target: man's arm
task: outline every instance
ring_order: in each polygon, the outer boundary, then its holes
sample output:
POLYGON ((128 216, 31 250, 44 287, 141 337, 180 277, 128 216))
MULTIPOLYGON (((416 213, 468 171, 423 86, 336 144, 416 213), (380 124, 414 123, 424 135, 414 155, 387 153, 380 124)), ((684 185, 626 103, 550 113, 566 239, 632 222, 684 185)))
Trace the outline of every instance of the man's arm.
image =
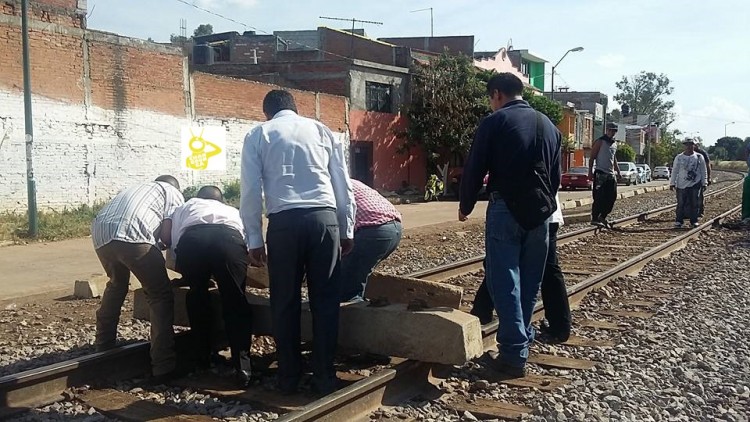
POLYGON ((562 136, 560 131, 555 128, 556 138, 556 145, 552 159, 551 167, 552 171, 550 175, 550 180, 552 192, 556 195, 560 187, 562 170, 561 167, 561 156, 562 136))
POLYGON ((158 238, 164 246, 164 247, 169 248, 172 246, 172 219, 166 219, 161 222, 159 232, 159 236, 158 238))
POLYGON ((708 153, 704 149, 705 154, 704 159, 705 159, 705 163, 707 174, 707 182, 710 183, 711 177, 711 170, 712 172, 711 166, 710 157, 708 153))
POLYGON ((264 241, 262 231, 262 162, 260 154, 260 145, 262 133, 261 127, 257 127, 246 135, 241 156, 241 189, 240 214, 246 233, 246 240, 248 249, 253 250, 264 248, 264 241))
POLYGON ((484 177, 487 173, 489 160, 490 148, 489 138, 494 118, 490 116, 483 119, 480 123, 475 134, 473 142, 463 169, 463 173, 461 179, 459 198, 460 202, 459 209, 459 218, 468 216, 473 210, 478 198, 478 193, 482 185, 484 177))
MULTIPOLYGON (((329 138, 332 148, 331 156, 329 162, 328 169, 330 174, 337 206, 337 214, 341 239, 354 239, 354 234, 355 216, 356 208, 354 197, 346 163, 343 143, 335 137, 333 133, 328 128, 324 126, 323 135, 329 138)), ((347 241, 345 249, 349 248, 347 241)))
POLYGON ((674 158, 673 162, 672 171, 670 175, 670 189, 674 189, 675 187, 676 182, 677 178, 677 173, 679 172, 678 165, 678 161, 679 155, 674 158))
POLYGON ((598 155, 602 143, 603 142, 599 139, 594 142, 590 155, 589 164, 589 177, 593 177, 593 169, 595 160, 598 155))
POLYGON ((621 171, 620 170, 618 161, 615 154, 615 156, 613 158, 613 169, 619 177, 621 175, 621 171))
POLYGON ((703 156, 699 154, 699 166, 702 180, 701 181, 702 186, 707 186, 708 182, 708 166, 703 156))

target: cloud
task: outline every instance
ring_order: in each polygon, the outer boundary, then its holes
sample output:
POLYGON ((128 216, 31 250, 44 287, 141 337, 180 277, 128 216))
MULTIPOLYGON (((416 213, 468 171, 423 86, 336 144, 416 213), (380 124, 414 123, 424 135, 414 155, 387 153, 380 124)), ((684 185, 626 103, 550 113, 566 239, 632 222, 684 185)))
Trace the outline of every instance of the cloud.
POLYGON ((605 68, 609 68, 611 69, 624 67, 623 66, 626 60, 625 56, 621 54, 608 53, 604 55, 600 56, 596 59, 596 63, 605 68))
POLYGON ((194 3, 198 6, 211 10, 222 9, 235 8, 248 9, 258 4, 258 0, 195 0, 194 3))

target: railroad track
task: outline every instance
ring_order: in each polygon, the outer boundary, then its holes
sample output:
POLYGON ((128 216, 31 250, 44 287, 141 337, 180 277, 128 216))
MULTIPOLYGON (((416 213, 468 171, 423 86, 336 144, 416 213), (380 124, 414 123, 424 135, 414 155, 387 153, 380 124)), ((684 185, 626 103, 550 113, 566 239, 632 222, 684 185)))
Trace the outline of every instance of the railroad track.
MULTIPOLYGON (((148 342, 139 342, 105 352, 93 354, 0 378, 0 419, 11 417, 24 410, 62 399, 66 388, 142 376, 148 369, 148 342)), ((367 415, 385 403, 397 403, 419 394, 430 386, 430 375, 440 366, 411 360, 395 360, 392 365, 329 395, 301 406, 281 416, 278 421, 301 421, 324 420, 336 421, 367 420, 367 415)), ((562 234, 558 240, 558 246, 573 245, 586 239, 623 236, 627 237, 634 233, 648 232, 644 230, 627 233, 624 229, 632 225, 647 226, 651 237, 656 237, 653 233, 665 233, 642 250, 625 258, 618 256, 608 268, 601 268, 593 274, 578 271, 584 278, 569 286, 568 294, 571 305, 577 304, 588 292, 601 287, 617 277, 635 273, 648 263, 681 248, 690 241, 739 210, 739 206, 726 210, 706 210, 710 216, 697 228, 684 231, 668 231, 663 228, 668 221, 658 220, 658 216, 674 209, 672 205, 623 218, 614 222, 615 230, 600 232, 595 226, 562 234)), ((410 274, 410 276, 429 280, 442 281, 481 269, 483 255, 463 261, 410 274)), ((497 320, 481 328, 487 348, 494 346, 494 336, 498 327, 497 320)), ((707 199, 719 198, 739 185, 741 181, 706 194, 707 199)), ((542 304, 537 302, 534 317, 539 319, 543 312, 542 304)), ((564 269, 569 280, 577 280, 572 269, 564 269)), ((186 342, 184 336, 177 336, 178 351, 186 342)))

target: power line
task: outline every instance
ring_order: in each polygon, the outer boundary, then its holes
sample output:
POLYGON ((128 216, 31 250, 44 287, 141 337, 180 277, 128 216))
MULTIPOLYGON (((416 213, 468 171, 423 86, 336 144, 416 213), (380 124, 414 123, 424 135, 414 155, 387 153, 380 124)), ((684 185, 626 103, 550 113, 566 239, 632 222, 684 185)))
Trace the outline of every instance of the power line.
POLYGON ((217 13, 205 8, 189 2, 185 0, 175 0, 184 4, 207 13, 226 20, 240 25, 246 28, 251 28, 249 29, 258 30, 254 27, 221 14, 217 13))

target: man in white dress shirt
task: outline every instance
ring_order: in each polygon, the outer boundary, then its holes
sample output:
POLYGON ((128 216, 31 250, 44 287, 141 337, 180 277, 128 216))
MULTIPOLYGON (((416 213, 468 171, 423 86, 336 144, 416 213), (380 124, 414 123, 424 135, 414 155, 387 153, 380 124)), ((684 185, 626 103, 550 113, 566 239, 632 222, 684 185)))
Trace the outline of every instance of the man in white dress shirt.
POLYGON ((183 279, 190 288, 186 298, 186 303, 197 362, 200 367, 210 366, 212 327, 212 314, 209 292, 210 279, 213 275, 220 293, 224 325, 231 352, 232 364, 236 372, 236 378, 241 387, 247 387, 251 378, 251 364, 250 355, 252 323, 250 306, 245 295, 247 265, 247 253, 244 228, 238 210, 223 203, 222 191, 217 186, 204 186, 197 192, 197 197, 189 200, 175 211, 171 220, 171 237, 162 240, 171 245, 176 256, 176 268, 181 272, 183 279))
POLYGON ((273 331, 278 354, 278 388, 285 393, 293 393, 297 390, 302 373, 301 339, 300 326, 302 280, 306 277, 313 321, 312 388, 321 394, 331 393, 337 386, 334 365, 338 334, 341 255, 349 253, 353 247, 355 207, 351 185, 347 170, 343 143, 321 122, 297 115, 294 97, 285 90, 272 90, 264 98, 263 109, 268 121, 254 128, 245 137, 242 155, 241 178, 241 214, 246 231, 251 263, 256 266, 268 264, 273 331), (268 217, 267 240, 268 251, 267 258, 261 228, 263 193, 268 217))

